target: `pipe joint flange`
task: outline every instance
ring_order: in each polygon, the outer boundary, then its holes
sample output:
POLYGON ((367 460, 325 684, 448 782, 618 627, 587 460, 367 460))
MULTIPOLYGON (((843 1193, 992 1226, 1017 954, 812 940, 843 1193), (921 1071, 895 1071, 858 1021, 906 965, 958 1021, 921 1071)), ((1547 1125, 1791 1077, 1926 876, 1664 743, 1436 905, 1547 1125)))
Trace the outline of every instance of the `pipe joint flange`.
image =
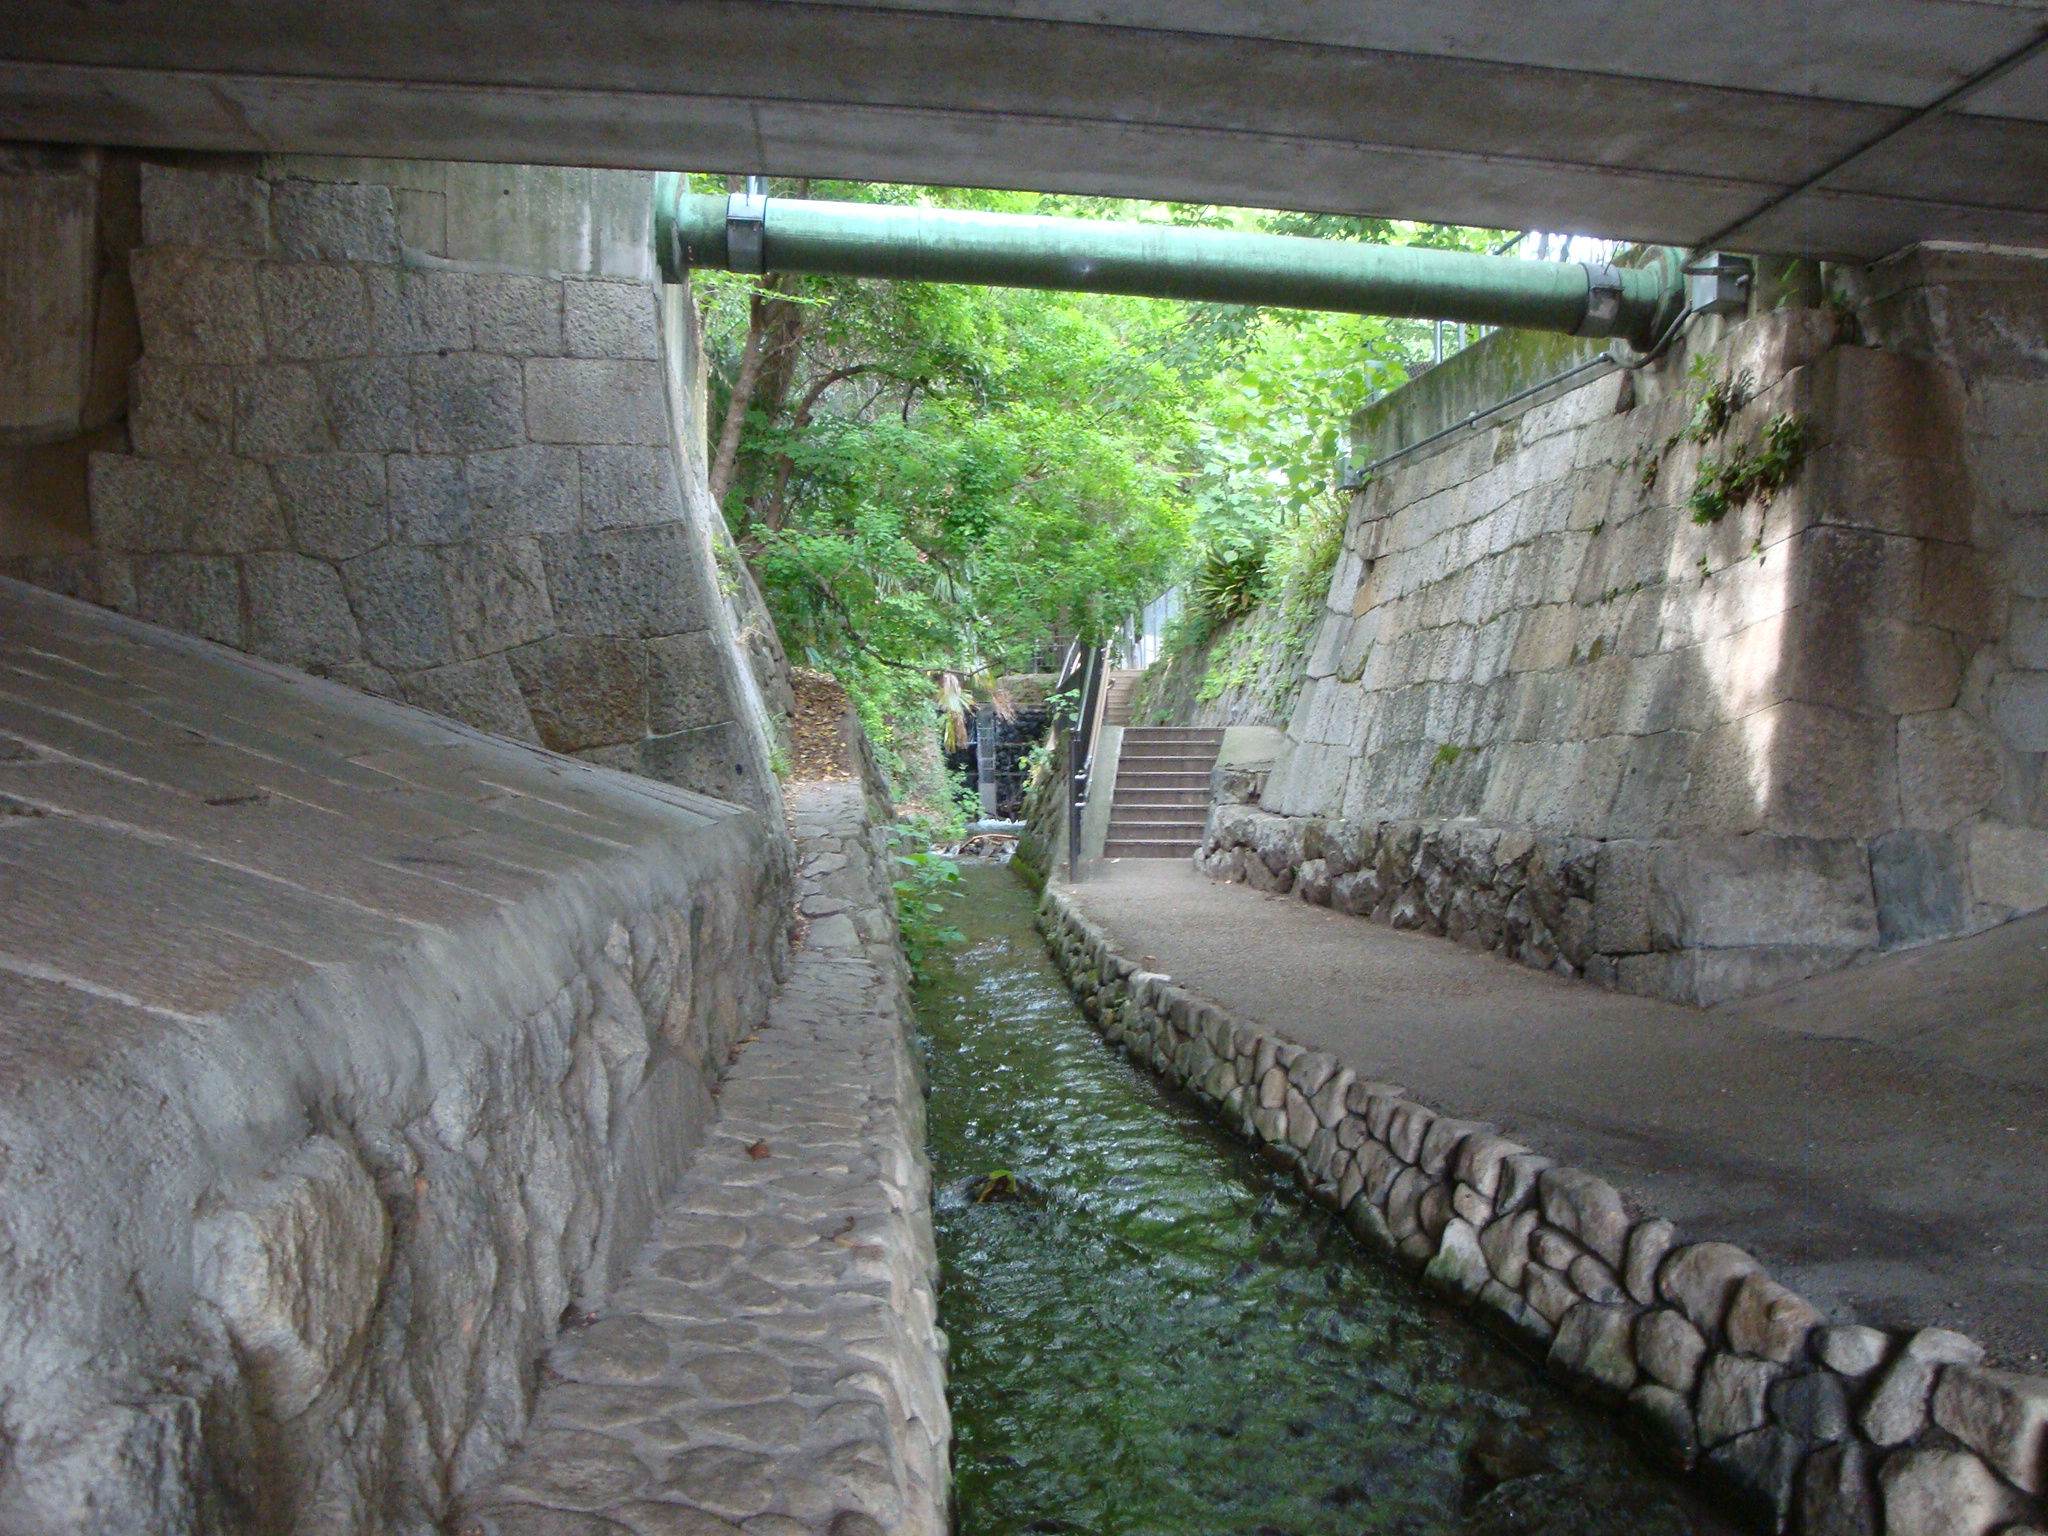
POLYGON ((726 224, 727 266, 732 273, 765 274, 765 212, 767 197, 763 192, 751 190, 729 194, 726 224))
POLYGON ((1604 338, 1615 334, 1620 317, 1624 296, 1623 282, 1620 273, 1612 264, 1604 262, 1585 262, 1580 264, 1587 277, 1588 289, 1584 316, 1575 334, 1582 337, 1604 338))

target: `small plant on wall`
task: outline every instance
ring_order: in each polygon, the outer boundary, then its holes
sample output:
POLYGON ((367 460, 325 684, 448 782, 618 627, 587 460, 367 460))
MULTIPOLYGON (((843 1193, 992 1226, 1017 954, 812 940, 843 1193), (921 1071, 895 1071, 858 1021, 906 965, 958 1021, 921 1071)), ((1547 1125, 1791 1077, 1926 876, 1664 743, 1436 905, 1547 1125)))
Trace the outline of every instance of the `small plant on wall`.
MULTIPOLYGON (((1805 415, 1782 411, 1771 418, 1755 442, 1739 445, 1724 457, 1703 457, 1686 504, 1695 524, 1717 524, 1731 509, 1754 499, 1766 503, 1795 477, 1810 448, 1811 426, 1805 415)), ((1722 438, 1737 415, 1756 397, 1755 377, 1746 370, 1728 379, 1711 379, 1709 358, 1701 356, 1693 363, 1692 376, 1700 387, 1688 425, 1665 444, 1667 450, 1682 440, 1704 446, 1722 438)), ((1644 475, 1644 490, 1655 486, 1654 460, 1651 471, 1644 475)))
POLYGON ((1752 500, 1768 501, 1795 478, 1811 446, 1811 423, 1805 415, 1781 412, 1770 419, 1757 444, 1739 446, 1724 459, 1703 459, 1687 505, 1696 524, 1706 525, 1719 522, 1730 509, 1752 500))
MULTIPOLYGON (((1687 427, 1682 435, 1687 440, 1697 444, 1706 444, 1723 433, 1734 416, 1748 404, 1755 394, 1753 375, 1745 370, 1732 379, 1707 381, 1702 388, 1687 427)), ((1708 358, 1703 356, 1695 361, 1695 374, 1701 374, 1708 358)))

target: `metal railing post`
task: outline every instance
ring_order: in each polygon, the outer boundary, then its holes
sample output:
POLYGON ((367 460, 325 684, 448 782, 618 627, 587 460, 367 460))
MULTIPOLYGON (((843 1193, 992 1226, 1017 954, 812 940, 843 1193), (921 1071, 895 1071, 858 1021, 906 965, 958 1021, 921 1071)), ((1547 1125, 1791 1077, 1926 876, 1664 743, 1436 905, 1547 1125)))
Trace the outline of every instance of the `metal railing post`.
POLYGON ((1069 843, 1067 876, 1070 883, 1076 881, 1086 783, 1083 734, 1078 721, 1070 734, 1068 760, 1069 843))

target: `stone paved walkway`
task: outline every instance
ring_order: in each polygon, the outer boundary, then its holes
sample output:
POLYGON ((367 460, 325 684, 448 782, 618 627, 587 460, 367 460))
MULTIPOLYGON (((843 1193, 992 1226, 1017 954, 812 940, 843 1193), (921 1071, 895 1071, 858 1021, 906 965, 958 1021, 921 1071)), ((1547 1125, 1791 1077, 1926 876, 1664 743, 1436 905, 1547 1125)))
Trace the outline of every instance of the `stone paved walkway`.
POLYGON ((597 1316, 564 1331, 548 1358, 529 1434, 500 1477, 470 1499, 462 1536, 918 1536, 945 1531, 950 1427, 943 1383, 943 1336, 936 1327, 922 1087, 912 1050, 905 975, 885 900, 888 852, 868 823, 857 784, 798 786, 789 804, 809 934, 761 1035, 744 1043, 720 1090, 718 1119, 626 1281, 597 1316))
POLYGON ((1122 863, 1066 891, 1122 951, 1244 1019, 1336 1056, 1363 1076, 1388 1079, 1449 1114, 1490 1121, 1522 1143, 1600 1174, 1695 1238, 1733 1241, 1765 1260, 1780 1278, 1837 1315, 1899 1328, 1936 1323, 1976 1335, 2002 1363, 2038 1372, 2048 1354, 2048 1105, 2038 1063, 2048 1055, 2048 1026, 2014 997, 2048 991, 2048 915, 1940 952, 1920 950, 1715 1011, 1695 1010, 1560 979, 1431 938, 1204 878, 1183 862, 1122 863), (2014 967, 2031 967, 2032 987, 2013 985, 2014 967))

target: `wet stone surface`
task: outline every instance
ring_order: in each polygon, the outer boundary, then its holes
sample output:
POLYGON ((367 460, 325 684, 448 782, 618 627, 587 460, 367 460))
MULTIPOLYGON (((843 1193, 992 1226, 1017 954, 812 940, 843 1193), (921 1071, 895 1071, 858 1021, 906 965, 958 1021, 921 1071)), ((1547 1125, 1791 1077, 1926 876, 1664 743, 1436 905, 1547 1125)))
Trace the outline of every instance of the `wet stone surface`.
POLYGON ((498 1479, 471 1499, 458 1529, 466 1536, 857 1536, 942 1532, 949 1428, 934 1310, 928 1174, 922 1151, 923 1098, 909 1044, 903 975, 892 946, 865 941, 891 929, 875 895, 887 871, 852 784, 800 789, 790 812, 805 866, 798 898, 817 894, 827 878, 863 908, 845 936, 814 925, 759 1037, 744 1041, 719 1093, 719 1117, 627 1278, 596 1317, 571 1321, 549 1355, 528 1435, 498 1479))
POLYGON ((1297 1193, 1291 1180, 1128 1063, 1087 1026, 1031 929, 1032 896, 1009 870, 970 866, 958 920, 971 940, 918 997, 933 1079, 931 1134, 956 1436, 954 1458, 961 1536, 1061 1531, 1199 1536, 1306 1536, 1374 1532, 1484 1536, 1723 1536, 1734 1529, 1640 1453, 1615 1418, 1567 1394, 1537 1369, 1377 1260, 1297 1193), (1040 1198, 974 1201, 981 1179, 1007 1169, 1040 1198))

